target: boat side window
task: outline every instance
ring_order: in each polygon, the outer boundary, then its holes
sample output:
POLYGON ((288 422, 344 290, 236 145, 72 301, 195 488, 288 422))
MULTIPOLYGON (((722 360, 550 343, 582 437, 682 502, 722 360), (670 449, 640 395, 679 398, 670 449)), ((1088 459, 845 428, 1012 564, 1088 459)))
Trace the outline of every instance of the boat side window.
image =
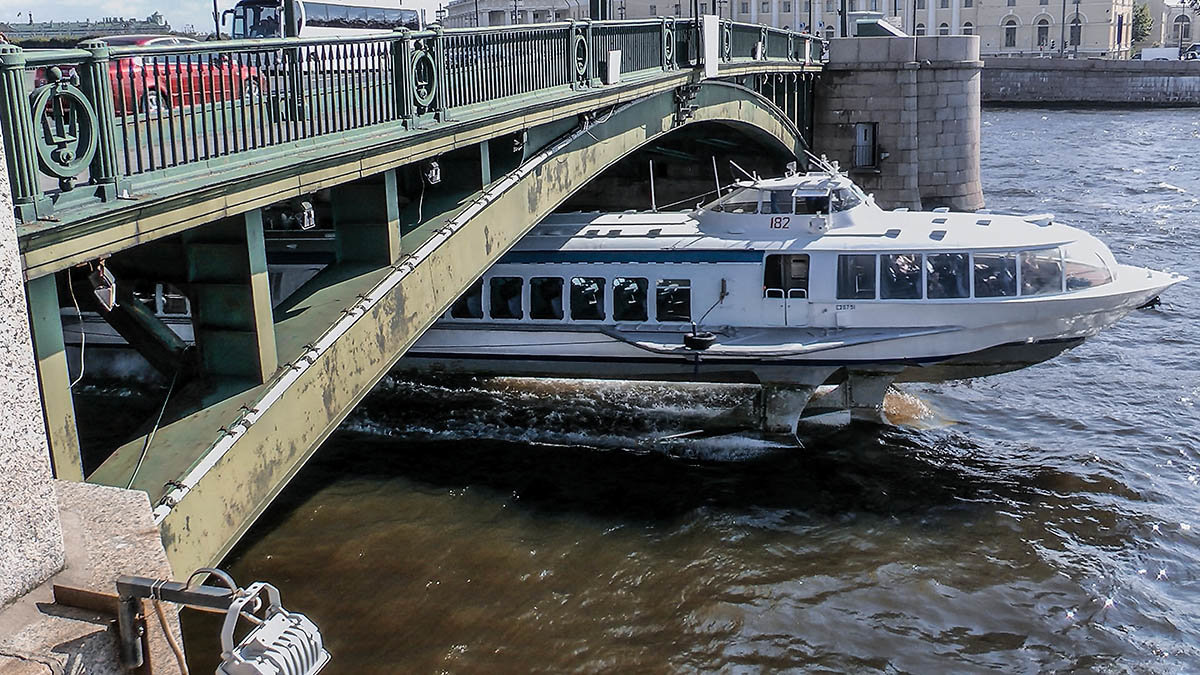
POLYGON ((880 256, 880 296, 884 299, 918 299, 922 298, 920 255, 913 253, 885 254, 880 256))
POLYGON ((618 277, 613 280, 613 315, 615 321, 630 321, 643 322, 648 320, 648 280, 644 278, 624 278, 618 277))
POLYGON ((764 268, 764 297, 771 297, 808 298, 809 256, 805 254, 793 254, 791 255, 768 255, 764 268))
POLYGON ((837 299, 875 299, 876 257, 872 254, 838 255, 837 299))
POLYGON ((965 253, 930 254, 925 256, 926 284, 926 297, 930 299, 965 298, 970 297, 970 289, 969 254, 965 253))
POLYGON ((571 319, 576 320, 605 320, 604 296, 606 279, 597 277, 575 277, 571 279, 570 292, 570 299, 571 319))
POLYGON ((1077 242, 1063 247, 1064 269, 1066 280, 1066 289, 1070 291, 1083 289, 1110 283, 1113 279, 1111 271, 1099 252, 1085 242, 1077 242))
POLYGON ((1005 297, 1011 297, 1017 295, 1016 272, 1016 255, 1012 253, 974 253, 974 294, 976 298, 1005 297))
POLYGON ((489 306, 491 319, 522 319, 524 315, 521 300, 523 281, 522 277, 492 277, 490 281, 490 299, 489 306))
POLYGON ((1059 248, 1046 250, 1032 251, 1024 251, 1020 253, 1020 276, 1021 280, 1020 291, 1021 296, 1057 293, 1062 291, 1063 277, 1063 272, 1059 248))
POLYGON ((465 319, 483 319, 483 306, 482 299, 483 279, 478 279, 453 303, 450 313, 452 318, 465 319))
POLYGON ((530 318, 541 320, 563 320, 563 279, 556 277, 535 277, 530 279, 530 318))
POLYGON ((690 303, 691 299, 690 288, 690 279, 662 279, 657 282, 656 297, 656 317, 659 322, 691 322, 690 303))
POLYGON ((764 196, 761 213, 766 214, 791 214, 793 211, 793 199, 790 190, 769 190, 764 192, 764 196))
POLYGON ((825 214, 830 212, 830 199, 829 195, 821 195, 817 196, 807 195, 807 196, 797 196, 795 210, 797 214, 808 215, 825 214))
POLYGON ((849 210, 861 204, 861 200, 855 192, 848 188, 838 188, 832 192, 832 210, 836 212, 849 210))
POLYGON ((759 190, 755 188, 742 187, 736 189, 718 204, 714 206, 712 210, 741 214, 758 214, 759 190))

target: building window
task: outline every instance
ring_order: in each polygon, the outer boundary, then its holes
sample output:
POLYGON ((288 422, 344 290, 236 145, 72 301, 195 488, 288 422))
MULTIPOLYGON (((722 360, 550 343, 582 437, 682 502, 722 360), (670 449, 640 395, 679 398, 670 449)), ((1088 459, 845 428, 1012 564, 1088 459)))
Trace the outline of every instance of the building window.
POLYGON ((950 6, 950 0, 940 0, 939 5, 940 8, 949 8, 950 6))
POLYGON ((1007 6, 1011 7, 1016 6, 1016 0, 1006 0, 1006 2, 1007 6))
POLYGON ((781 3, 782 7, 782 13, 788 13, 792 12, 792 4, 789 0, 785 0, 785 1, 781 3))
POLYGON ((605 319, 604 294, 606 280, 602 278, 588 277, 582 278, 576 277, 571 279, 570 294, 571 319, 576 320, 601 320, 605 319))
POLYGON ((914 35, 919 36, 924 36, 926 33, 926 29, 924 23, 918 23, 915 28, 914 35))
POLYGON ((760 13, 770 13, 770 2, 764 0, 761 4, 760 13))
POLYGON ((826 0, 825 5, 825 13, 833 13, 835 10, 835 0, 826 0))
POLYGON ((826 26, 825 33, 825 38, 828 40, 834 38, 834 29, 832 25, 826 26))
POLYGON ((1016 46, 1017 26, 1017 20, 1010 18, 1004 23, 1004 47, 1008 48, 1012 48, 1016 46))
POLYGON ((653 5, 649 5, 649 10, 648 12, 650 16, 657 16, 657 9, 656 5, 651 4, 653 5))
POLYGON ((806 14, 811 12, 812 8, 812 0, 805 0, 804 7, 804 11, 806 14))
POLYGON ((493 277, 490 281, 490 299, 489 303, 490 315, 492 319, 523 319, 523 312, 521 297, 522 293, 523 279, 519 277, 493 277))
POLYGON ((874 255, 865 255, 858 254, 854 255, 838 255, 837 294, 838 299, 875 299, 876 260, 874 255))
POLYGON ((963 4, 961 5, 965 8, 968 8, 973 7, 973 0, 963 0, 963 4))
POLYGON ((853 160, 853 168, 877 168, 877 123, 856 123, 855 128, 855 140, 853 160))
POLYGON ((1039 5, 1047 5, 1049 4, 1049 0, 1039 0, 1039 5))
POLYGON ((916 9, 921 10, 921 9, 925 9, 926 5, 926 0, 916 0, 916 9))
POLYGON ((962 27, 961 34, 964 35, 974 35, 974 29, 973 24, 969 22, 965 22, 962 27))
POLYGON ((660 322, 691 322, 690 303, 690 280, 684 279, 664 279, 658 281, 656 292, 656 319, 660 322))
POLYGON ((563 320, 563 279, 556 277, 535 277, 530 279, 530 318, 540 320, 563 320))
POLYGON ((1077 15, 1072 18, 1070 25, 1069 38, 1069 44, 1072 46, 1076 46, 1080 45, 1081 39, 1081 18, 1077 15))
POLYGON ((1049 44, 1049 21, 1045 17, 1038 20, 1036 28, 1036 34, 1037 46, 1040 48, 1046 48, 1049 44))
POLYGON ((680 4, 676 4, 675 3, 674 8, 673 16, 677 16, 675 17, 681 16, 681 6, 680 4))
POLYGON ((1173 20, 1172 27, 1172 42, 1179 44, 1183 42, 1187 42, 1191 40, 1190 33, 1190 18, 1185 15, 1180 15, 1173 20))
POLYGON ((857 0, 849 0, 848 5, 850 13, 858 10, 857 4, 857 0))
POLYGON ((708 8, 707 3, 700 3, 699 8, 700 14, 703 15, 708 13, 708 8))
POLYGON ((870 11, 879 11, 879 0, 870 0, 870 11))
POLYGON ((465 319, 481 319, 483 315, 482 293, 483 281, 479 278, 452 305, 450 314, 452 318, 465 319))
POLYGON ((1124 15, 1119 15, 1117 18, 1117 22, 1116 41, 1117 45, 1122 45, 1124 41, 1124 15))
POLYGON ((901 0, 894 0, 893 9, 893 15, 898 16, 902 13, 902 4, 901 0))
POLYGON ((646 278, 618 278, 613 279, 613 315, 615 321, 621 321, 644 322, 648 320, 647 308, 648 282, 646 278))
POLYGON ((948 23, 940 23, 938 30, 938 34, 944 36, 950 34, 950 29, 948 23))
POLYGON ((744 15, 749 14, 750 11, 749 2, 744 1, 741 2, 739 7, 740 13, 744 15))

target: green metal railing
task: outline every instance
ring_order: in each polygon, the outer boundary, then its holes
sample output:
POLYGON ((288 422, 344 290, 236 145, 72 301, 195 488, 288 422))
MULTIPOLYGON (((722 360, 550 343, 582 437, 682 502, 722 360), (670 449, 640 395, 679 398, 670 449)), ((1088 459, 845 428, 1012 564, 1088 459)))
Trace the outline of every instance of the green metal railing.
MULTIPOLYGON (((23 51, 12 45, 0 45, 0 123, 17 216, 25 224, 72 206, 115 200, 148 181, 168 180, 182 167, 192 172, 225 157, 246 155, 248 163, 257 151, 370 127, 425 128, 454 118, 456 113, 511 98, 590 89, 608 80, 608 61, 620 51, 620 78, 633 79, 698 65, 701 48, 694 20, 660 19, 601 22, 581 21, 489 28, 409 31, 355 38, 293 38, 223 41, 189 45, 110 47, 100 39, 82 43, 77 49, 23 51)), ((798 63, 818 63, 822 47, 821 38, 784 30, 720 21, 718 54, 722 64, 761 59, 798 63)))

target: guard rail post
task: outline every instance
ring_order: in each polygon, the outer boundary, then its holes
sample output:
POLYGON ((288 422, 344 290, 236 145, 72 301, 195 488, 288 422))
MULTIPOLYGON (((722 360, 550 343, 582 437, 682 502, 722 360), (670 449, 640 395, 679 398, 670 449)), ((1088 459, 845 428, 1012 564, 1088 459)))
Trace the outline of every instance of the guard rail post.
POLYGON ((43 195, 39 182, 39 169, 35 141, 35 132, 28 95, 24 86, 26 58, 22 49, 14 45, 0 44, 0 136, 3 142, 15 214, 20 221, 28 223, 52 213, 52 205, 49 199, 43 195))
POLYGON ((96 196, 103 201, 111 201, 117 198, 120 189, 118 173, 116 137, 114 127, 116 116, 111 82, 109 74, 110 60, 109 47, 105 41, 97 39, 80 43, 79 48, 89 52, 90 56, 81 66, 81 88, 93 105, 96 115, 97 149, 89 168, 91 182, 96 188, 96 196))

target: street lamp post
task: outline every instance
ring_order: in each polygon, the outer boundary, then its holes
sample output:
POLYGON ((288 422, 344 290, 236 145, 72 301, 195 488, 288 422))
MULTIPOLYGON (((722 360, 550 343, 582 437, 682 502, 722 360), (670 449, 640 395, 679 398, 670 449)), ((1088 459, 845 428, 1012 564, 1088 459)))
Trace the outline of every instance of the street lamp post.
POLYGON ((1060 35, 1059 56, 1062 57, 1066 44, 1066 24, 1065 20, 1066 0, 1062 0, 1060 35))
POLYGON ((1072 24, 1073 33, 1077 26, 1078 29, 1078 34, 1074 35, 1073 58, 1077 58, 1079 44, 1082 40, 1082 25, 1079 21, 1079 12, 1080 0, 1074 0, 1074 6, 1075 13, 1072 24))

